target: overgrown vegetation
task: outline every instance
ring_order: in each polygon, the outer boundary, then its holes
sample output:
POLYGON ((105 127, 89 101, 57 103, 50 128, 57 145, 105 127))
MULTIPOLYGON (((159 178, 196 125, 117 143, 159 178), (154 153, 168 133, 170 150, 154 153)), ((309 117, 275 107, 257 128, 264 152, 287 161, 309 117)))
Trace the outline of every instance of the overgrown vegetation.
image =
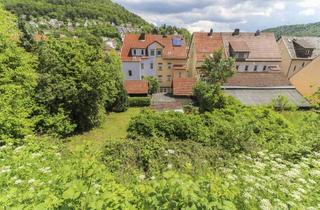
POLYGON ((150 106, 151 102, 151 98, 149 97, 129 97, 129 106, 132 107, 145 107, 150 106))

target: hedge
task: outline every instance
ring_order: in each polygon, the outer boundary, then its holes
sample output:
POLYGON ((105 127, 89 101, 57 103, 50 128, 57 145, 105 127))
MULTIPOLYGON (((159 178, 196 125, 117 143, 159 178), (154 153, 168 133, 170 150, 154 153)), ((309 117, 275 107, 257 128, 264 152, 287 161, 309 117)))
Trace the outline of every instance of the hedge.
POLYGON ((149 97, 129 97, 129 106, 132 107, 141 107, 150 106, 151 102, 151 98, 149 97))

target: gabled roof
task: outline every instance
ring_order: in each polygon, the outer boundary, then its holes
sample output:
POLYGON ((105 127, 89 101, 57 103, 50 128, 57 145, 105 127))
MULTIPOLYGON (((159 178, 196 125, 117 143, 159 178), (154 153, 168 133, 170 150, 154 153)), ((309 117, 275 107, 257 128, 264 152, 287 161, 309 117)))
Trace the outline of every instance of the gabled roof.
POLYGON ((134 48, 145 49, 151 44, 156 42, 163 46, 163 53, 162 57, 165 59, 187 59, 187 49, 184 41, 183 41, 181 46, 173 46, 172 41, 173 38, 181 38, 182 40, 182 37, 178 35, 170 35, 166 36, 158 35, 146 34, 145 36, 145 40, 139 40, 140 35, 138 34, 127 34, 124 39, 123 46, 121 52, 121 60, 124 61, 139 61, 141 57, 133 56, 132 56, 130 51, 134 48))
POLYGON ((144 80, 126 80, 124 83, 125 88, 128 94, 148 94, 148 82, 144 80))
POLYGON ((292 59, 296 59, 298 58, 294 47, 294 42, 295 42, 303 47, 308 48, 312 48, 314 49, 311 57, 309 58, 312 59, 313 59, 319 56, 320 56, 320 37, 300 37, 286 36, 282 36, 281 38, 283 41, 292 59))
POLYGON ((277 71, 270 71, 266 72, 237 72, 230 78, 228 80, 224 85, 226 86, 230 86, 255 87, 272 87, 287 86, 291 86, 291 84, 286 76, 281 73, 283 72, 277 71))
POLYGON ((223 44, 221 34, 219 33, 213 33, 210 37, 210 34, 205 32, 195 32, 193 35, 193 37, 194 47, 196 51, 197 61, 204 61, 206 57, 207 57, 215 51, 219 49, 223 48, 223 44))
POLYGON ((240 32, 240 35, 235 35, 231 32, 225 32, 221 33, 225 51, 226 55, 230 56, 229 48, 230 44, 238 43, 237 46, 239 45, 239 48, 246 48, 250 51, 249 56, 246 60, 250 60, 259 61, 259 60, 266 61, 281 61, 281 55, 275 38, 274 33, 260 33, 260 35, 255 35, 255 33, 240 32), (246 43, 246 46, 243 44, 240 43, 246 43))
POLYGON ((193 95, 193 88, 197 81, 195 78, 174 78, 173 81, 173 95, 178 96, 189 96, 193 95))
POLYGON ((239 52, 250 52, 250 50, 246 42, 244 41, 230 41, 230 43, 229 41, 230 45, 234 51, 239 52))

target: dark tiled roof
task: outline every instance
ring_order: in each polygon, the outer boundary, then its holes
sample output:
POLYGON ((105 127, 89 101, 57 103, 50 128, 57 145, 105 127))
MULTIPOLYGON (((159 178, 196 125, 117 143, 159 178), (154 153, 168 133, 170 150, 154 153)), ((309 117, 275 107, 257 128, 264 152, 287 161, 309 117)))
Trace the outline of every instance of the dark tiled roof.
POLYGON ((320 37, 298 37, 282 36, 281 40, 282 39, 284 41, 285 45, 286 46, 291 57, 291 58, 295 59, 298 58, 295 51, 294 45, 293 43, 295 42, 303 46, 301 47, 310 48, 314 48, 311 58, 312 59, 316 58, 316 57, 320 56, 320 37))
POLYGON ((239 44, 235 45, 240 47, 241 49, 245 47, 250 52, 247 60, 257 60, 280 61, 281 59, 281 55, 275 37, 273 33, 261 33, 257 36, 253 33, 242 32, 238 35, 231 35, 234 33, 224 32, 223 31, 222 36, 225 51, 228 56, 230 55, 229 48, 230 44, 239 43, 239 44), (245 45, 240 43, 246 43, 246 47, 245 45))
POLYGON ((148 94, 148 82, 144 80, 127 80, 124 82, 125 88, 128 94, 148 94))
POLYGON ((283 75, 280 71, 271 71, 267 72, 238 72, 230 78, 228 80, 224 85, 227 86, 234 86, 253 87, 270 87, 287 86, 291 86, 291 84, 287 78, 287 77, 283 75))
POLYGON ((196 83, 198 81, 194 78, 177 78, 173 79, 173 95, 178 96, 191 96, 193 93, 193 87, 196 83))

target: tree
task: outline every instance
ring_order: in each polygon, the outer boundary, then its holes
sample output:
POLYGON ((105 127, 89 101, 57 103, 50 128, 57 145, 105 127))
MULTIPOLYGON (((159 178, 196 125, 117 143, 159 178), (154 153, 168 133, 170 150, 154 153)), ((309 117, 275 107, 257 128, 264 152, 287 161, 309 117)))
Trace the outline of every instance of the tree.
MULTIPOLYGON (((37 101, 40 105, 44 106, 47 113, 52 116, 63 113, 69 118, 71 123, 76 125, 76 131, 80 132, 88 130, 100 123, 100 118, 105 102, 114 103, 118 92, 118 73, 114 72, 115 70, 111 60, 104 57, 102 51, 96 49, 91 46, 87 45, 84 41, 72 39, 51 39, 40 46, 38 51, 39 61, 38 70, 40 75, 37 90, 37 101)), ((40 127, 43 122, 39 122, 40 127)), ((67 122, 65 119, 63 122, 67 122)))
POLYGON ((35 59, 32 55, 26 52, 22 48, 18 47, 18 43, 20 35, 16 27, 16 19, 9 13, 0 8, 0 89, 0 142, 9 139, 20 139, 27 135, 31 134, 34 126, 34 121, 31 116, 34 108, 34 91, 36 84, 35 59))
POLYGON ((215 109, 217 109, 224 108, 227 103, 227 99, 223 94, 221 90, 220 85, 214 84, 208 84, 204 82, 198 82, 194 88, 194 94, 197 99, 199 107, 199 111, 202 113, 207 111, 211 111, 215 109))
POLYGON ((145 76, 145 80, 149 81, 148 82, 149 88, 148 90, 149 94, 153 94, 157 92, 159 88, 159 84, 158 80, 154 77, 150 76, 146 77, 145 76))
POLYGON ((227 78, 231 77, 234 73, 235 66, 235 62, 234 58, 224 58, 223 49, 218 49, 220 50, 215 51, 211 56, 207 57, 202 66, 202 69, 201 74, 202 80, 204 80, 207 82, 214 84, 220 84, 220 85, 226 82, 227 78))

